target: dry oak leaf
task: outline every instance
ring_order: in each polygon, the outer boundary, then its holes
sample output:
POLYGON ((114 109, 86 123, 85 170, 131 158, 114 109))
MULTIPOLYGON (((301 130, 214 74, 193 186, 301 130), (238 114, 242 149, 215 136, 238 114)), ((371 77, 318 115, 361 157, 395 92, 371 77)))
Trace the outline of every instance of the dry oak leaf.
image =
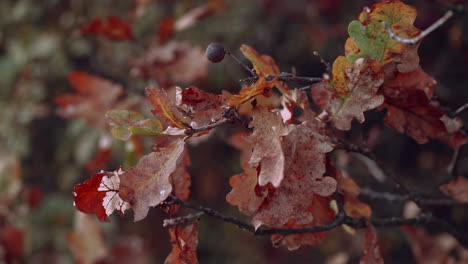
POLYGON ((359 21, 356 20, 351 22, 348 27, 350 38, 346 41, 345 48, 347 58, 352 62, 360 58, 365 58, 376 59, 383 65, 390 65, 392 63, 390 71, 409 72, 415 70, 419 65, 419 58, 417 54, 418 45, 408 45, 392 39, 386 31, 382 23, 383 21, 392 28, 393 32, 401 37, 407 38, 411 38, 419 35, 420 30, 412 26, 417 14, 416 8, 404 4, 398 0, 389 0, 373 5, 371 9, 367 8, 359 14, 359 21))
MULTIPOLYGON (((285 224, 282 228, 308 228, 312 227, 319 226, 332 222, 335 218, 335 214, 329 205, 332 198, 328 197, 314 196, 311 206, 306 210, 315 217, 312 222, 306 225, 298 225, 292 220, 285 224)), ((271 239, 273 246, 277 247, 282 246, 286 246, 290 251, 299 249, 302 246, 306 245, 311 246, 315 246, 325 238, 325 232, 317 232, 315 233, 311 233, 293 234, 285 236, 281 235, 272 235, 271 239)))
POLYGON ((365 218, 369 219, 372 215, 372 211, 369 205, 359 200, 358 197, 361 191, 359 186, 355 183, 353 179, 348 177, 344 177, 339 170, 334 169, 334 174, 336 179, 338 183, 338 190, 343 196, 343 209, 347 215, 356 218, 365 218))
POLYGON ((120 183, 119 194, 122 199, 130 204, 134 212, 134 219, 137 221, 144 219, 148 213, 149 208, 159 205, 162 202, 170 195, 173 189, 170 178, 172 174, 176 171, 179 160, 183 158, 185 142, 182 138, 177 138, 167 146, 161 147, 155 152, 153 152, 141 158, 137 165, 129 169, 120 176, 120 183))
POLYGON ((146 88, 148 99, 149 97, 151 104, 155 107, 151 112, 155 115, 159 115, 167 120, 171 124, 178 128, 185 129, 190 128, 190 119, 177 107, 175 102, 175 98, 169 97, 165 90, 157 88, 152 88, 148 87, 146 88))
POLYGON ((248 139, 247 133, 238 133, 230 139, 230 144, 241 151, 240 158, 241 165, 244 170, 242 173, 235 175, 230 178, 229 183, 232 189, 226 196, 226 200, 232 205, 237 207, 239 211, 249 216, 255 213, 263 201, 264 195, 258 192, 261 188, 258 187, 258 177, 256 168, 251 168, 248 164, 253 148, 253 144, 248 139))
MULTIPOLYGON (((324 175, 326 169, 325 160, 325 154, 333 150, 333 146, 329 138, 321 133, 322 126, 320 122, 312 123, 305 122, 297 126, 284 138, 285 168, 284 178, 278 188, 268 188, 268 193, 263 202, 253 217, 251 223, 257 228, 263 225, 271 227, 280 227, 291 220, 300 225, 309 224, 313 221, 314 217, 308 210, 316 195, 323 196, 329 196, 335 192, 337 184, 335 179, 324 175)), ((265 168, 263 166, 260 169, 260 175, 265 168)))
POLYGON ((223 113, 225 110, 226 100, 224 96, 206 92, 196 87, 192 86, 184 89, 176 86, 176 93, 175 104, 180 109, 189 117, 191 121, 190 126, 193 128, 203 127, 223 118, 223 113))
POLYGON ((156 80, 160 87, 171 87, 175 82, 190 83, 203 78, 207 75, 209 62, 205 55, 205 51, 201 47, 192 45, 188 43, 171 41, 163 45, 155 45, 149 49, 147 53, 140 58, 132 60, 129 62, 132 67, 132 74, 146 80, 156 80))
POLYGON ((99 127, 105 126, 105 112, 117 106, 115 104, 118 98, 123 92, 123 87, 108 80, 80 71, 75 71, 70 73, 68 77, 69 81, 76 93, 61 95, 55 97, 55 102, 58 106, 58 114, 63 117, 69 119, 82 118, 90 124, 99 127))
POLYGON ((380 249, 378 243, 377 231, 376 230, 374 226, 368 221, 367 222, 367 226, 365 230, 364 245, 364 251, 365 255, 361 258, 359 263, 362 264, 382 264, 385 262, 384 261, 380 253, 380 249))
POLYGON ((446 115, 437 102, 431 100, 436 82, 419 67, 416 71, 405 73, 398 73, 390 83, 383 83, 381 90, 385 101, 381 108, 386 108, 387 112, 384 121, 386 125, 394 128, 401 133, 406 133, 421 144, 428 142, 429 138, 436 139, 446 143, 455 148, 465 144, 467 137, 461 132, 462 123, 459 118, 451 118, 446 115))
POLYGON ((196 250, 198 245, 198 232, 197 230, 198 222, 185 226, 186 227, 180 226, 169 228, 169 232, 172 245, 172 250, 165 260, 164 264, 193 264, 198 263, 197 254, 196 250))
POLYGON ((112 214, 116 210, 123 214, 125 210, 131 206, 121 199, 118 192, 119 191, 120 183, 119 175, 123 173, 120 167, 118 170, 111 172, 102 172, 94 174, 82 184, 75 185, 73 194, 74 196, 74 204, 77 209, 83 213, 94 214, 97 216, 100 221, 109 221, 108 216, 112 214))
POLYGON ((282 146, 282 138, 288 134, 291 128, 284 125, 281 117, 279 114, 271 112, 266 108, 261 107, 254 110, 252 114, 252 120, 249 127, 253 128, 253 132, 249 139, 254 145, 252 153, 249 162, 250 167, 255 168, 261 168, 258 178, 258 182, 260 186, 264 186, 270 182, 275 188, 279 186, 283 178, 286 169, 285 164, 285 158, 282 146))
POLYGON ((400 226, 401 229, 409 242, 416 261, 421 264, 461 264, 468 263, 468 250, 463 247, 454 237, 446 233, 435 235, 430 234, 426 231, 424 229, 413 226, 400 226))
POLYGON ((240 49, 246 58, 250 60, 253 65, 255 72, 259 79, 251 86, 242 89, 239 94, 233 95, 229 95, 225 93, 229 103, 232 106, 238 106, 248 101, 254 97, 261 94, 267 95, 273 87, 277 87, 281 93, 285 93, 289 90, 288 87, 279 80, 275 79, 268 81, 266 78, 270 75, 277 75, 281 73, 273 58, 267 55, 259 55, 257 51, 251 47, 247 45, 243 44, 240 49))
POLYGON ((447 195, 460 202, 464 203, 468 203, 468 179, 464 177, 460 176, 455 179, 452 180, 448 183, 440 186, 440 190, 447 195))
MULTIPOLYGON (((325 97, 328 101, 325 106, 325 110, 330 114, 331 121, 337 129, 344 130, 349 130, 351 127, 351 122, 354 118, 361 123, 365 122, 364 112, 375 108, 381 105, 384 101, 384 97, 377 94, 380 86, 383 82, 383 75, 380 68, 380 64, 376 60, 364 59, 358 59, 349 67, 336 67, 338 72, 333 71, 333 82, 326 86, 331 94, 325 97), (347 94, 342 94, 342 91, 347 91, 347 94), (344 76, 341 71, 345 72, 344 76), (337 79, 335 83, 335 75, 337 79)), ((336 59, 333 67, 335 70, 335 64, 340 64, 345 58, 341 56, 336 59)), ((324 96, 321 96, 322 101, 324 96)))
POLYGON ((134 39, 131 27, 128 23, 115 16, 108 16, 106 21, 100 18, 95 18, 88 24, 81 27, 81 34, 99 35, 104 36, 112 40, 124 41, 127 40, 134 40, 134 39))

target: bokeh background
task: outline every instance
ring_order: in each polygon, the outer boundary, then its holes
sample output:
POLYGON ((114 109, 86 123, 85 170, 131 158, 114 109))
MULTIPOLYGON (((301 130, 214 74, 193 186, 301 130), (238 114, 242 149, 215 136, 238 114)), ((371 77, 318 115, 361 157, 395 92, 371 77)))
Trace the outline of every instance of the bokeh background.
MULTIPOLYGON (((75 93, 67 78, 71 72, 79 70, 110 80, 125 88, 118 100, 134 99, 133 108, 149 115, 150 106, 143 102, 145 86, 151 85, 187 87, 193 85, 216 94, 224 90, 235 92, 242 88, 239 79, 248 77, 245 71, 231 59, 218 64, 208 64, 204 58, 204 48, 211 42, 220 42, 245 61, 237 50, 241 44, 247 44, 275 59, 282 71, 295 71, 299 75, 320 77, 326 69, 312 51, 317 51, 325 60, 331 62, 344 51, 348 23, 355 19, 364 6, 371 6, 375 1, 319 0, 227 0, 223 1, 167 0, 100 0, 1 0, 0 5, 0 257, 6 263, 76 263, 73 240, 95 241, 102 237, 105 245, 93 245, 97 248, 105 248, 107 255, 100 263, 162 263, 170 250, 169 236, 161 221, 168 215, 158 208, 152 209, 146 219, 135 223, 130 213, 124 217, 114 216, 110 223, 98 223, 93 215, 90 223, 83 222, 73 206, 72 186, 89 178, 92 173, 101 170, 115 170, 119 165, 131 166, 139 156, 150 151, 150 140, 126 143, 112 138, 111 151, 103 154, 102 143, 109 139, 109 127, 93 124, 82 118, 66 118, 59 114, 55 96, 75 93), (101 36, 83 34, 81 28, 97 17, 106 19, 110 14, 130 23, 134 38, 130 41, 117 41, 101 36), (176 22, 193 10, 208 6, 212 9, 171 35, 165 31, 164 23, 176 22), (140 151, 134 151, 135 143, 142 143, 140 151), (89 161, 95 161, 103 167, 95 168, 89 161), (93 230, 96 223, 100 231, 93 230)), ((352 236, 341 230, 328 231, 326 240, 319 246, 302 248, 294 252, 272 247, 268 237, 257 237, 214 219, 203 217, 199 225, 199 259, 201 263, 328 263, 357 263, 362 253, 360 235, 352 236)), ((438 186, 450 178, 446 171, 454 150, 441 143, 431 142, 423 145, 381 124, 384 113, 374 111, 367 114, 367 123, 361 126, 355 124, 346 137, 357 142, 370 134, 377 135, 372 149, 415 193, 440 196, 438 186)), ((468 16, 460 16, 451 20, 424 40, 419 49, 423 69, 437 80, 436 94, 443 105, 451 111, 468 102, 468 16)), ((192 185, 190 201, 242 218, 224 199, 229 190, 229 177, 241 171, 238 152, 226 143, 235 128, 229 127, 218 130, 209 140, 190 145, 192 185)), ((410 246, 398 228, 379 229, 381 250, 387 263, 415 263, 410 246)), ((379 191, 395 191, 392 186, 383 184, 371 174, 365 160, 336 151, 332 157, 342 160, 343 167, 361 186, 379 191)), ((415 26, 425 29, 445 12, 435 1, 404 1, 416 7, 419 13, 415 26)), ((402 203, 390 204, 372 200, 371 205, 376 216, 402 215, 402 203)), ((435 210, 458 226, 468 218, 466 209, 458 207, 440 207, 435 210)), ((468 150, 462 147, 456 169, 459 176, 468 172, 468 150)), ((467 122, 467 111, 459 115, 467 122)))

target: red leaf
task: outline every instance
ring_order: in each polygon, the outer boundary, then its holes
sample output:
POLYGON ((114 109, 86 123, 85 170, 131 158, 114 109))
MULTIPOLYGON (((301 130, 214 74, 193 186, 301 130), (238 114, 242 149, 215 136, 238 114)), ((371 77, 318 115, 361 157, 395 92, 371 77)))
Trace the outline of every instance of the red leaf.
POLYGON ((460 176, 455 179, 452 180, 448 183, 440 186, 440 190, 447 195, 460 202, 464 203, 468 203, 468 179, 464 177, 460 176))
POLYGON ((130 204, 134 211, 134 220, 138 221, 146 217, 149 208, 159 205, 163 201, 171 194, 173 187, 170 181, 170 177, 176 170, 180 160, 183 155, 185 142, 179 137, 166 147, 160 147, 157 152, 153 152, 141 158, 137 165, 128 170, 120 176, 120 185, 119 194, 123 200, 130 204))
POLYGON ((69 119, 82 118, 90 124, 100 127, 104 126, 105 122, 105 113, 112 108, 117 107, 116 103, 117 99, 123 92, 123 87, 110 81, 84 72, 76 71, 69 73, 69 81, 73 88, 78 93, 61 95, 55 97, 55 102, 58 106, 58 114, 65 118, 69 119))
POLYGON ((24 240, 24 231, 10 224, 5 224, 0 230, 0 247, 2 250, 2 259, 8 263, 17 263, 24 254, 24 245, 25 247, 24 240))
POLYGON ((89 24, 82 26, 81 30, 82 34, 101 35, 106 37, 112 40, 122 41, 129 40, 134 40, 133 34, 130 25, 119 18, 115 16, 108 16, 107 21, 103 21, 101 18, 94 18, 89 24))
POLYGON ((166 259, 164 263, 167 264, 198 263, 196 249, 198 245, 198 240, 197 223, 195 223, 185 227, 179 226, 173 227, 169 229, 169 233, 171 238, 172 248, 171 252, 166 259))
POLYGON ((92 175, 90 179, 81 184, 76 185, 74 189, 74 203, 76 208, 83 213, 95 214, 100 221, 109 221, 108 216, 113 213, 114 210, 118 210, 121 214, 130 206, 122 200, 119 195, 119 176, 122 172, 120 168, 116 171, 110 172, 103 172, 92 175))
POLYGON ((372 224, 368 221, 367 223, 367 227, 365 231, 364 247, 364 251, 365 255, 360 259, 360 263, 363 264, 382 264, 385 262, 384 261, 380 254, 380 251, 378 243, 377 232, 372 224))

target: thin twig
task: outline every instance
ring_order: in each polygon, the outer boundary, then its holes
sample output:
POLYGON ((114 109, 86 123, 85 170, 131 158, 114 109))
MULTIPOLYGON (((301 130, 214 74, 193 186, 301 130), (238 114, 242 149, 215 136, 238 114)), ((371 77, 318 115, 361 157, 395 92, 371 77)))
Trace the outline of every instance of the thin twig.
MULTIPOLYGON (((360 194, 361 195, 370 199, 377 199, 384 200, 388 202, 392 202, 401 203, 409 201, 409 197, 406 195, 397 194, 393 193, 377 191, 367 188, 362 188, 360 194)), ((442 198, 432 198, 426 197, 418 199, 421 204, 428 205, 451 206, 456 205, 462 205, 464 204, 452 199, 442 198)))
POLYGON ((319 58, 321 63, 326 67, 326 72, 330 72, 331 68, 331 67, 330 63, 324 60, 317 51, 313 51, 313 55, 318 57, 319 58))
POLYGON ((177 225, 181 225, 186 223, 191 220, 195 218, 198 218, 204 214, 204 212, 196 212, 196 213, 185 215, 187 216, 175 217, 177 218, 164 219, 163 222, 163 227, 173 226, 177 225))
POLYGON ((320 83, 315 83, 310 85, 298 88, 299 91, 303 91, 305 90, 312 89, 312 88, 322 84, 322 82, 318 82, 320 83))
POLYGON ((193 135, 193 134, 209 130, 220 126, 230 122, 230 120, 226 119, 222 119, 224 120, 221 120, 209 125, 197 128, 190 128, 185 130, 184 133, 189 136, 193 135))
POLYGON ((258 75, 254 72, 256 71, 250 68, 245 64, 238 59, 230 50, 226 49, 223 51, 232 58, 241 66, 246 70, 254 77, 258 78, 258 75))
POLYGON ((444 24, 448 19, 454 15, 454 13, 452 10, 448 10, 445 14, 425 30, 423 31, 417 36, 413 38, 404 38, 396 35, 396 33, 392 31, 391 27, 384 21, 382 22, 386 30, 392 39, 394 39, 401 43, 413 45, 417 43, 426 36, 444 24))
POLYGON ((456 110, 455 111, 453 114, 455 116, 456 116, 466 109, 468 108, 468 103, 467 103, 463 105, 456 110))
POLYGON ((283 71, 283 73, 276 75, 268 75, 266 76, 266 80, 269 81, 276 79, 283 81, 300 82, 304 82, 315 83, 320 82, 324 79, 317 77, 311 77, 295 76, 294 74, 290 73, 284 73, 283 71))

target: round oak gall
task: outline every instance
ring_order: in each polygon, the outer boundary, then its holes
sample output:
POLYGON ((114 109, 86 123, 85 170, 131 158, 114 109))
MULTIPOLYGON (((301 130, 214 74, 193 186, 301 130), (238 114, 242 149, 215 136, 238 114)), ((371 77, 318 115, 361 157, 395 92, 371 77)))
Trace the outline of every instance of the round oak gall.
POLYGON ((224 46, 219 43, 215 43, 217 42, 213 43, 210 43, 207 48, 206 51, 206 55, 209 60, 213 63, 217 63, 222 61, 224 58, 225 54, 225 50, 224 46))

